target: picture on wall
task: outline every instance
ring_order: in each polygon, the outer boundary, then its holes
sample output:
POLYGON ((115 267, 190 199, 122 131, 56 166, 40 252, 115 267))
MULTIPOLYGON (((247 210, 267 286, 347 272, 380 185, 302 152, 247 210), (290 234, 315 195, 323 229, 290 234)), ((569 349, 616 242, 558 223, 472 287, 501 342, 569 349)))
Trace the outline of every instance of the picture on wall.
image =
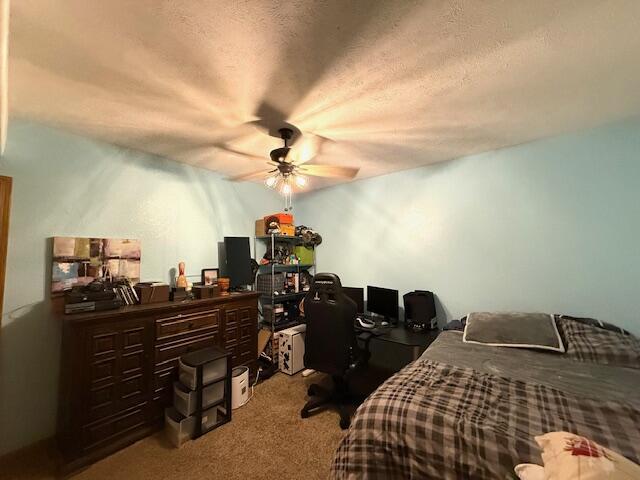
POLYGON ((74 286, 90 284, 94 279, 114 279, 120 277, 127 277, 133 284, 140 280, 140 269, 141 249, 139 240, 72 237, 53 237, 52 293, 60 293, 74 286))

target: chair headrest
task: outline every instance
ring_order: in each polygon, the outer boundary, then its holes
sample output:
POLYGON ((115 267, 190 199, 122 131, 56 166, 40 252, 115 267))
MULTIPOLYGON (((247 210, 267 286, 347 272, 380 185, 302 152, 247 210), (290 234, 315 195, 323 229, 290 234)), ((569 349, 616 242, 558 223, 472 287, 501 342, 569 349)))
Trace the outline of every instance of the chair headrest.
POLYGON ((319 273, 314 276, 309 293, 311 297, 324 296, 328 295, 333 296, 342 291, 341 281, 338 276, 332 273, 319 273))

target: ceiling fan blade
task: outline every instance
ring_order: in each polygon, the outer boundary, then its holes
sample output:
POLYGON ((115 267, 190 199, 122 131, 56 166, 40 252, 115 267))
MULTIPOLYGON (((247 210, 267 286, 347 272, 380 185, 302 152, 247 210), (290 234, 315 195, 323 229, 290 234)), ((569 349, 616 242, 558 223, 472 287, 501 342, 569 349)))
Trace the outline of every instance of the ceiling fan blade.
POLYGON ((259 171, 253 172, 228 178, 227 180, 235 182, 246 181, 256 180, 260 179, 264 179, 269 173, 273 173, 273 171, 265 170, 261 170, 259 171))
POLYGON ((222 144, 214 144, 213 147, 219 150, 220 150, 236 155, 259 160, 264 160, 265 158, 266 157, 253 155, 251 154, 234 149, 222 144))
POLYGON ((307 175, 322 177, 346 179, 351 179, 355 177, 359 171, 359 168, 330 165, 305 164, 298 167, 300 173, 307 175))
POLYGON ((217 150, 232 154, 234 155, 257 160, 265 160, 265 157, 259 156, 254 155, 231 148, 223 144, 213 143, 208 144, 193 146, 177 150, 173 153, 180 154, 188 154, 200 152, 213 151, 217 150))
POLYGON ((289 158, 291 162, 297 165, 301 165, 310 161, 318 155, 325 139, 322 137, 314 135, 306 135, 297 144, 290 153, 289 158))
POLYGON ((292 130, 292 137, 289 141, 289 145, 295 144, 299 138, 301 134, 299 129, 287 121, 288 116, 287 113, 265 100, 259 105, 255 114, 257 120, 247 123, 264 131, 273 137, 280 138, 280 128, 287 128, 292 130))

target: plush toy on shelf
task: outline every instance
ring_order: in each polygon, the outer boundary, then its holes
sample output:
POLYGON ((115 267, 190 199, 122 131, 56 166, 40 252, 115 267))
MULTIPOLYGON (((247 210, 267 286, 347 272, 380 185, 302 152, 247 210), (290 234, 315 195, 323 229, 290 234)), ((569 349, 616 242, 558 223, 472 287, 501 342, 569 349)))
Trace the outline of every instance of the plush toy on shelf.
POLYGON ((281 233, 280 225, 278 221, 275 217, 272 217, 269 222, 267 226, 267 234, 272 235, 270 234, 274 234, 276 235, 281 233))

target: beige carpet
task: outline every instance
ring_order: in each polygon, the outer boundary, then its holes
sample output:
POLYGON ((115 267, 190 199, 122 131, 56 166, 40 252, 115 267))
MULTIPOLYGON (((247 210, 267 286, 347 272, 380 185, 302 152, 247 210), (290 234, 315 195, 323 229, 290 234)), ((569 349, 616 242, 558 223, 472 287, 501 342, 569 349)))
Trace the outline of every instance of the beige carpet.
MULTIPOLYGON (((173 448, 160 432, 108 457, 73 476, 74 480, 166 479, 187 480, 217 479, 234 480, 287 478, 292 479, 326 479, 334 452, 343 434, 338 425, 338 414, 333 410, 327 410, 302 421, 299 412, 306 400, 306 384, 319 381, 318 373, 304 379, 300 374, 292 377, 279 373, 255 388, 255 396, 246 406, 234 411, 232 421, 195 441, 188 442, 179 449, 173 448)), ((41 445, 0 460, 0 479, 24 480, 49 479, 55 478, 54 466, 45 446, 41 445)))

